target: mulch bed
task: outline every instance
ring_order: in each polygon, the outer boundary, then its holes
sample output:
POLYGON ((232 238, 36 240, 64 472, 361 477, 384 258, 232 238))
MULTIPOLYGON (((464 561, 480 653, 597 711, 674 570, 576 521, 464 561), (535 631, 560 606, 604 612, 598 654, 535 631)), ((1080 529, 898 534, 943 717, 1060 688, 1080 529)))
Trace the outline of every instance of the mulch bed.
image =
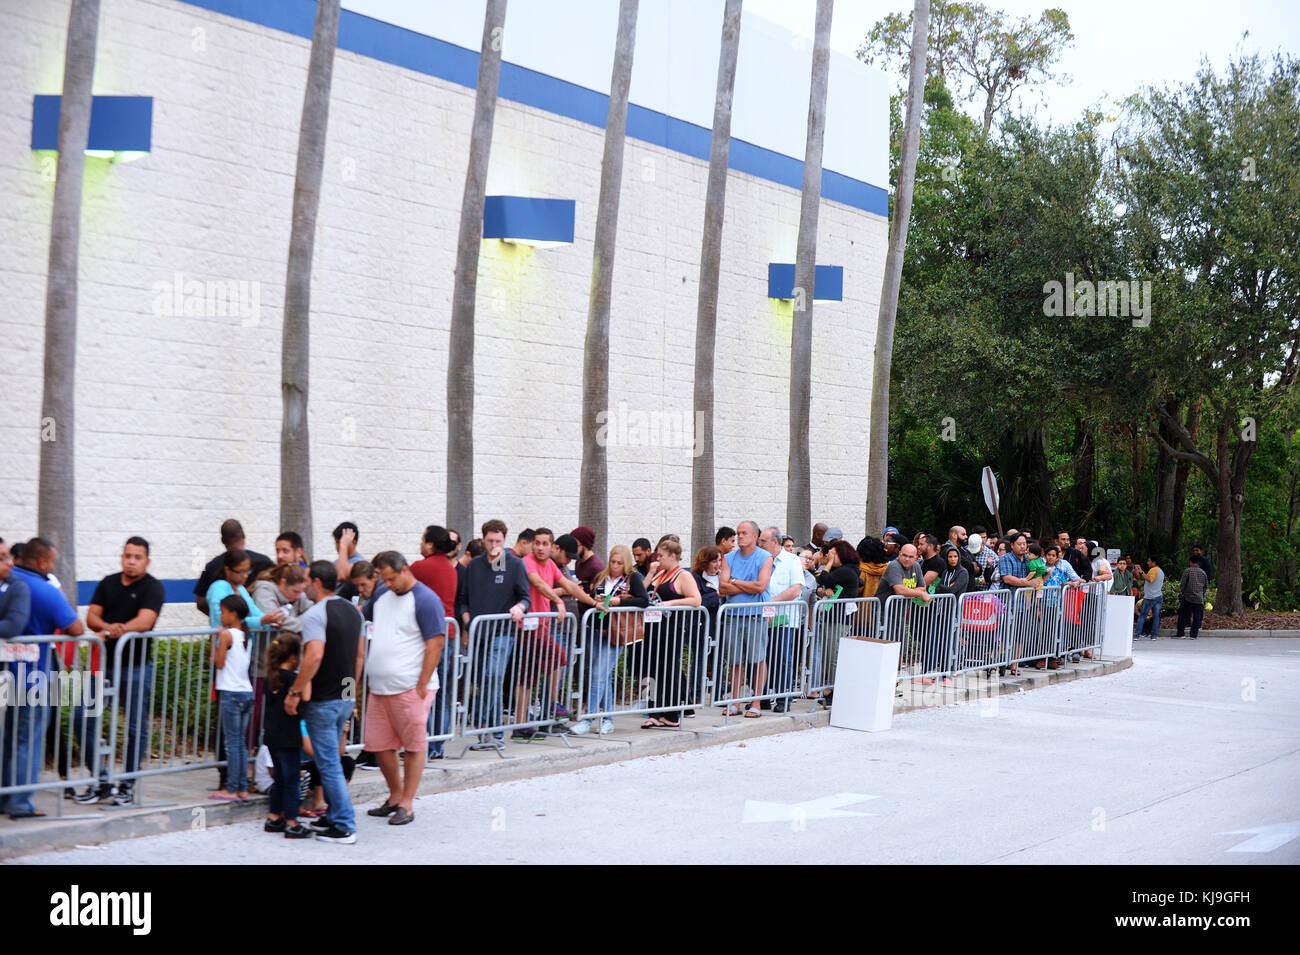
MULTIPOLYGON (((1212 612, 1204 615, 1202 629, 1207 630, 1300 630, 1300 612, 1278 612, 1274 613, 1249 611, 1244 616, 1236 617, 1212 612)), ((1162 627, 1166 625, 1162 613, 1162 627)))

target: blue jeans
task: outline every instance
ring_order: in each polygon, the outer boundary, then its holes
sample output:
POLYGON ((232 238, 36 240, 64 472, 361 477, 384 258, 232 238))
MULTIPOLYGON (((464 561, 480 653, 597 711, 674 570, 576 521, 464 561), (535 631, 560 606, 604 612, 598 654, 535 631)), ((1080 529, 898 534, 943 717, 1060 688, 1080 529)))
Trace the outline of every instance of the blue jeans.
MULTIPOLYGON (((127 774, 137 772, 141 765, 154 676, 154 664, 147 664, 123 667, 116 705, 122 708, 126 718, 125 749, 122 771, 127 774)), ((101 717, 92 714, 79 704, 72 709, 71 716, 73 731, 82 750, 84 764, 103 784, 107 784, 110 768, 107 760, 97 765, 101 717)))
POLYGON ((302 765, 302 752, 300 747, 289 748, 269 747, 269 751, 273 765, 273 783, 269 792, 269 803, 268 811, 273 814, 282 814, 288 823, 296 821, 300 800, 300 777, 302 765))
POLYGON ((253 707, 253 695, 251 691, 224 691, 220 692, 220 710, 227 765, 227 791, 237 793, 247 791, 248 753, 246 739, 247 730, 253 707))
POLYGON ((1149 611, 1154 614, 1152 624, 1151 635, 1153 639, 1158 637, 1163 595, 1153 598, 1143 598, 1133 633, 1135 638, 1139 635, 1143 622, 1149 611))
MULTIPOLYGON (((0 735, 0 787, 25 785, 37 782, 44 764, 44 739, 50 706, 38 705, 34 706, 9 706, 0 715, 3 731, 0 735)), ((33 811, 30 791, 6 796, 0 795, 0 812, 20 813, 33 811)), ((23 676, 10 685, 10 694, 26 694, 23 676)))
MULTIPOLYGON (((450 707, 451 691, 454 680, 456 647, 447 642, 437 668, 439 688, 435 702, 428 719, 428 731, 430 735, 442 735, 452 732, 450 707)), ((442 756, 444 741, 429 742, 428 749, 429 757, 442 756)))
POLYGON ((587 698, 587 713, 594 713, 614 710, 612 674, 621 649, 610 644, 608 634, 602 631, 593 631, 591 644, 585 649, 590 658, 590 679, 587 698))
POLYGON ((325 797, 329 807, 326 819, 335 827, 348 833, 356 832, 355 813, 349 797, 339 753, 342 735, 354 709, 352 700, 305 702, 302 710, 325 797))
MULTIPOLYGON (((502 683, 514 641, 513 634, 496 634, 489 638, 487 645, 475 648, 477 671, 475 675, 478 686, 472 718, 475 726, 499 725, 503 719, 502 704, 502 683)), ((495 733, 498 739, 503 738, 504 733, 495 733)))

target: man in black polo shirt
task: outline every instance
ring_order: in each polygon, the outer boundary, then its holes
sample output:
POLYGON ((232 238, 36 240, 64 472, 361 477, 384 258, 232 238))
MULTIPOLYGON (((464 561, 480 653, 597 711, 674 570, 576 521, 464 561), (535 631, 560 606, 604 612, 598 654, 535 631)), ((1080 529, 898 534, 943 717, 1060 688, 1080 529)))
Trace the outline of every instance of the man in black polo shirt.
MULTIPOLYGON (((132 536, 124 545, 121 557, 122 572, 108 575, 97 584, 86 615, 88 629, 103 636, 107 658, 98 665, 92 660, 92 669, 101 668, 107 683, 117 671, 120 675, 116 685, 119 701, 126 711, 126 740, 123 769, 127 773, 138 772, 142 758, 153 677, 153 640, 149 638, 132 639, 118 647, 125 635, 132 633, 146 633, 153 628, 166 599, 163 584, 147 572, 150 563, 149 544, 143 537, 132 536)), ((119 806, 132 802, 133 786, 131 781, 121 782, 115 795, 108 782, 108 763, 113 754, 108 754, 97 768, 99 784, 89 786, 73 798, 79 803, 111 802, 119 806)), ((71 721, 87 765, 93 767, 98 760, 100 719, 79 705, 72 710, 71 721)))
POLYGON ((197 609, 208 619, 209 609, 206 598, 207 591, 213 582, 222 579, 225 553, 237 550, 245 550, 250 560, 249 582, 254 581, 262 571, 273 566, 275 562, 265 555, 246 548, 244 531, 239 521, 233 518, 222 522, 220 533, 224 551, 208 562, 197 582, 194 591, 197 609))

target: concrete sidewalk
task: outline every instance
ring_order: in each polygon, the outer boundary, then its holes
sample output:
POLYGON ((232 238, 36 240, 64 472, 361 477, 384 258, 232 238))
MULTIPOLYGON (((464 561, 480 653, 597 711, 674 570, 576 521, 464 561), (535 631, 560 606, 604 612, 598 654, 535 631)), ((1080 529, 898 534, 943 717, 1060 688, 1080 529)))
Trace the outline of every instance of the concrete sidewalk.
MULTIPOLYGON (((789 714, 765 713, 760 719, 723 718, 720 708, 701 709, 678 729, 640 730, 641 715, 615 717, 616 733, 605 736, 568 736, 505 744, 505 759, 492 751, 467 751, 462 759, 448 758, 428 763, 419 792, 429 794, 557 773, 634 758, 685 751, 724 743, 829 725, 830 712, 809 700, 796 700, 789 714)), ((208 800, 217 783, 217 772, 210 768, 142 779, 144 807, 104 809, 63 802, 64 812, 77 818, 14 821, 0 815, 0 859, 139 836, 208 827, 255 819, 265 814, 266 798, 258 795, 243 805, 208 800)), ((1019 693, 1051 684, 1114 673, 1132 666, 1132 658, 1068 664, 1056 671, 1021 668, 1021 676, 988 679, 968 673, 952 687, 901 681, 894 715, 930 707, 995 700, 999 695, 1019 693)), ((382 799, 388 791, 380 773, 357 770, 350 786, 351 799, 358 806, 382 799)), ((53 815, 56 793, 42 792, 35 798, 36 806, 53 815)), ((445 744, 448 757, 457 757, 470 741, 456 740, 445 744)))

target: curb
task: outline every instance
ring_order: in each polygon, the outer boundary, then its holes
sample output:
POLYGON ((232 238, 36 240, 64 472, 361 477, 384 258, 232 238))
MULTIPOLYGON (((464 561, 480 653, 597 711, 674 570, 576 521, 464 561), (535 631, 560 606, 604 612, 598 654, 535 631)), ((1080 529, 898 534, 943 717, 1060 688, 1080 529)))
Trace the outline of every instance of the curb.
MULTIPOLYGON (((1262 629, 1254 630, 1209 630, 1203 629, 1199 631, 1199 637, 1236 638, 1300 638, 1300 629, 1292 630, 1266 630, 1262 629)), ((1175 628, 1162 628, 1159 632, 1162 637, 1167 636, 1172 637, 1176 632, 1175 628)))
MULTIPOLYGON (((761 720, 738 719, 725 725, 711 725, 718 716, 712 709, 699 711, 700 728, 642 732, 638 736, 568 737, 574 745, 567 747, 562 739, 546 741, 546 749, 536 753, 512 753, 512 758, 461 764, 453 756, 427 764, 418 792, 421 796, 565 772, 637 758, 675 754, 736 741, 829 726, 830 712, 824 709, 790 714, 765 714, 761 720)), ((0 832, 0 860, 135 837, 251 821, 263 818, 265 802, 261 797, 242 805, 201 801, 164 808, 103 812, 100 818, 7 825, 0 832)), ((918 689, 901 683, 903 697, 895 702, 895 717, 916 710, 1021 693, 1052 684, 1113 674, 1133 666, 1132 657, 1067 665, 1056 671, 1022 671, 1020 676, 988 680, 975 676, 951 688, 936 684, 918 689)), ((387 787, 376 774, 357 772, 349 789, 353 805, 358 806, 387 796, 387 787)), ((459 740, 445 744, 452 754, 469 741, 459 740)))

